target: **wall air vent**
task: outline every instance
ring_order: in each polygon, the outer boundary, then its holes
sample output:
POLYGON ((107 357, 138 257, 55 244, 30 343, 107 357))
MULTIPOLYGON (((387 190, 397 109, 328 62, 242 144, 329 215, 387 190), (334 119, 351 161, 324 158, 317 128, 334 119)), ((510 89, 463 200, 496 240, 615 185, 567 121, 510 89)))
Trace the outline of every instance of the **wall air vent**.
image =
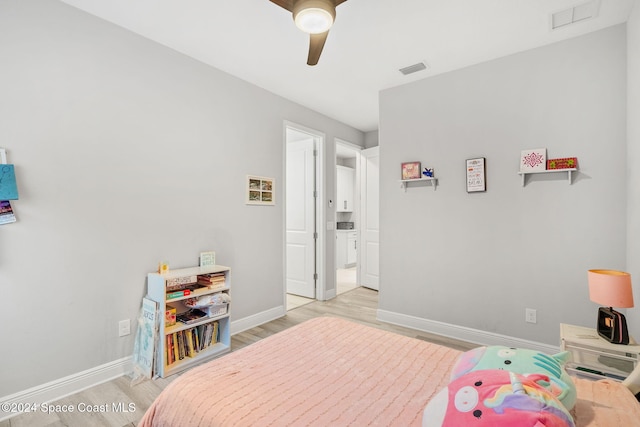
POLYGON ((551 29, 553 30, 583 21, 591 19, 597 16, 599 5, 599 0, 593 0, 561 11, 551 14, 551 29))
POLYGON ((404 75, 406 75, 414 73, 423 70, 425 70, 427 67, 424 62, 420 62, 400 69, 399 71, 404 75))

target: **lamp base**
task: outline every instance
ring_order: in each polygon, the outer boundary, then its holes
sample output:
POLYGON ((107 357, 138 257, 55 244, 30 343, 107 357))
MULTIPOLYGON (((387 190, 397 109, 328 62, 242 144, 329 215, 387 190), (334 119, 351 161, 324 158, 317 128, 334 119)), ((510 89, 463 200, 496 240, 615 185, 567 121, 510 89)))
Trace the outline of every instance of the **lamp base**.
POLYGON ((599 335, 604 339, 612 343, 626 345, 629 343, 629 338, 626 320, 625 316, 609 307, 600 307, 598 313, 598 319, 597 330, 599 335))

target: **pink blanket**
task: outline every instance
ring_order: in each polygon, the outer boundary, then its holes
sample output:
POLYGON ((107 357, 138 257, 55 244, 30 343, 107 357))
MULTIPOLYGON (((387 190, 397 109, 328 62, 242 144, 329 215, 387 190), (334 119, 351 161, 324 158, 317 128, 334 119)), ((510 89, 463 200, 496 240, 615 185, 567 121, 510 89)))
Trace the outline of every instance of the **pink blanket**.
MULTIPOLYGON (((420 426, 424 407, 431 397, 448 384, 450 369, 460 351, 336 318, 325 318, 310 320, 189 371, 171 383, 160 395, 145 414, 139 426, 304 426, 346 426, 351 425, 420 426)), ((579 427, 614 425, 618 427, 636 425, 640 420, 640 407, 627 389, 618 383, 604 386, 584 380, 577 380, 579 401, 575 411, 579 427), (623 411, 616 409, 617 402, 622 402, 623 411), (602 402, 593 403, 594 398, 603 398, 602 402)))

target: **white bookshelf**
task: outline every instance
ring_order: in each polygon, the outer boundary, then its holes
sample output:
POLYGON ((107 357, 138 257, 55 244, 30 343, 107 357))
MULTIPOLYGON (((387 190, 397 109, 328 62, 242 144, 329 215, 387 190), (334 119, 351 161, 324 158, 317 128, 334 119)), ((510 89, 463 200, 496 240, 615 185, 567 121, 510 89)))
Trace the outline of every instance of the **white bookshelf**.
POLYGON ((190 324, 185 324, 178 321, 175 325, 168 325, 166 319, 167 304, 175 307, 177 314, 190 310, 183 302, 189 298, 205 295, 230 292, 230 267, 217 265, 215 266, 195 267, 171 270, 163 274, 155 273, 148 273, 148 297, 158 304, 159 326, 159 335, 156 347, 156 372, 161 377, 165 377, 187 369, 206 360, 214 358, 230 351, 230 304, 228 305, 225 313, 207 317, 190 324), (183 358, 178 358, 170 363, 170 359, 167 354, 168 336, 176 337, 182 331, 189 331, 193 328, 203 327, 218 322, 218 338, 216 342, 202 349, 192 357, 185 354, 183 358), (199 275, 224 272, 225 280, 224 285, 210 288, 203 287, 189 293, 189 295, 171 298, 167 297, 176 291, 167 291, 167 283, 171 284, 181 280, 187 282, 199 275))

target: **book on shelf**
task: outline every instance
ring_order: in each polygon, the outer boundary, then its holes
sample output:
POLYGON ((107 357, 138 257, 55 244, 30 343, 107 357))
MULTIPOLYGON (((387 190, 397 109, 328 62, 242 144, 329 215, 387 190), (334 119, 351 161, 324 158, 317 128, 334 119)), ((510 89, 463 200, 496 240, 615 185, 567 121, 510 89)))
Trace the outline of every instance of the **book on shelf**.
POLYGON ((188 285, 183 289, 175 291, 171 291, 166 293, 166 299, 172 299, 179 298, 192 295, 196 295, 209 290, 206 286, 204 286, 197 284, 188 285))
POLYGON ((224 287, 226 278, 224 272, 220 272, 218 273, 214 273, 202 274, 197 276, 197 283, 203 285, 210 287, 210 288, 219 286, 224 287))
POLYGON ((208 347, 215 343, 214 334, 214 333, 216 329, 217 322, 214 322, 206 325, 208 326, 205 332, 204 336, 205 342, 205 346, 208 347))
POLYGON ((182 323, 189 324, 197 322, 203 319, 208 317, 207 313, 201 310, 197 309, 192 309, 188 311, 177 315, 176 319, 182 323))
POLYGON ((172 365, 172 361, 170 355, 170 335, 167 335, 164 337, 165 341, 165 360, 166 366, 172 365))
POLYGON ((167 353, 167 365, 171 365, 175 362, 174 351, 174 347, 173 334, 170 334, 166 336, 167 346, 166 347, 167 353))
POLYGON ((171 299, 180 298, 184 296, 189 296, 192 292, 188 289, 184 289, 186 290, 175 291, 167 293, 166 296, 167 299, 171 299))
POLYGON ((212 273, 206 273, 197 275, 197 279, 210 279, 222 277, 224 278, 225 277, 225 273, 223 272, 216 272, 212 273))
POLYGON ((183 331, 179 331, 177 334, 178 340, 178 354, 179 360, 180 360, 184 359, 185 355, 184 336, 183 331))
POLYGON ((182 277, 170 278, 166 280, 166 288, 169 292, 169 290, 179 290, 197 282, 197 275, 187 276, 182 277))
POLYGON ((173 358, 174 362, 179 360, 179 353, 178 344, 177 333, 174 332, 172 335, 173 335, 173 358))
POLYGON ((194 339, 194 347, 196 352, 198 352, 201 350, 199 338, 198 337, 197 328, 190 329, 194 339))
POLYGON ((207 324, 203 325, 201 325, 197 328, 198 338, 200 345, 201 349, 206 347, 205 343, 206 339, 205 332, 207 324))
POLYGON ((192 334, 187 331, 186 335, 187 347, 187 354, 190 358, 195 356, 195 352, 194 347, 193 338, 192 334))

